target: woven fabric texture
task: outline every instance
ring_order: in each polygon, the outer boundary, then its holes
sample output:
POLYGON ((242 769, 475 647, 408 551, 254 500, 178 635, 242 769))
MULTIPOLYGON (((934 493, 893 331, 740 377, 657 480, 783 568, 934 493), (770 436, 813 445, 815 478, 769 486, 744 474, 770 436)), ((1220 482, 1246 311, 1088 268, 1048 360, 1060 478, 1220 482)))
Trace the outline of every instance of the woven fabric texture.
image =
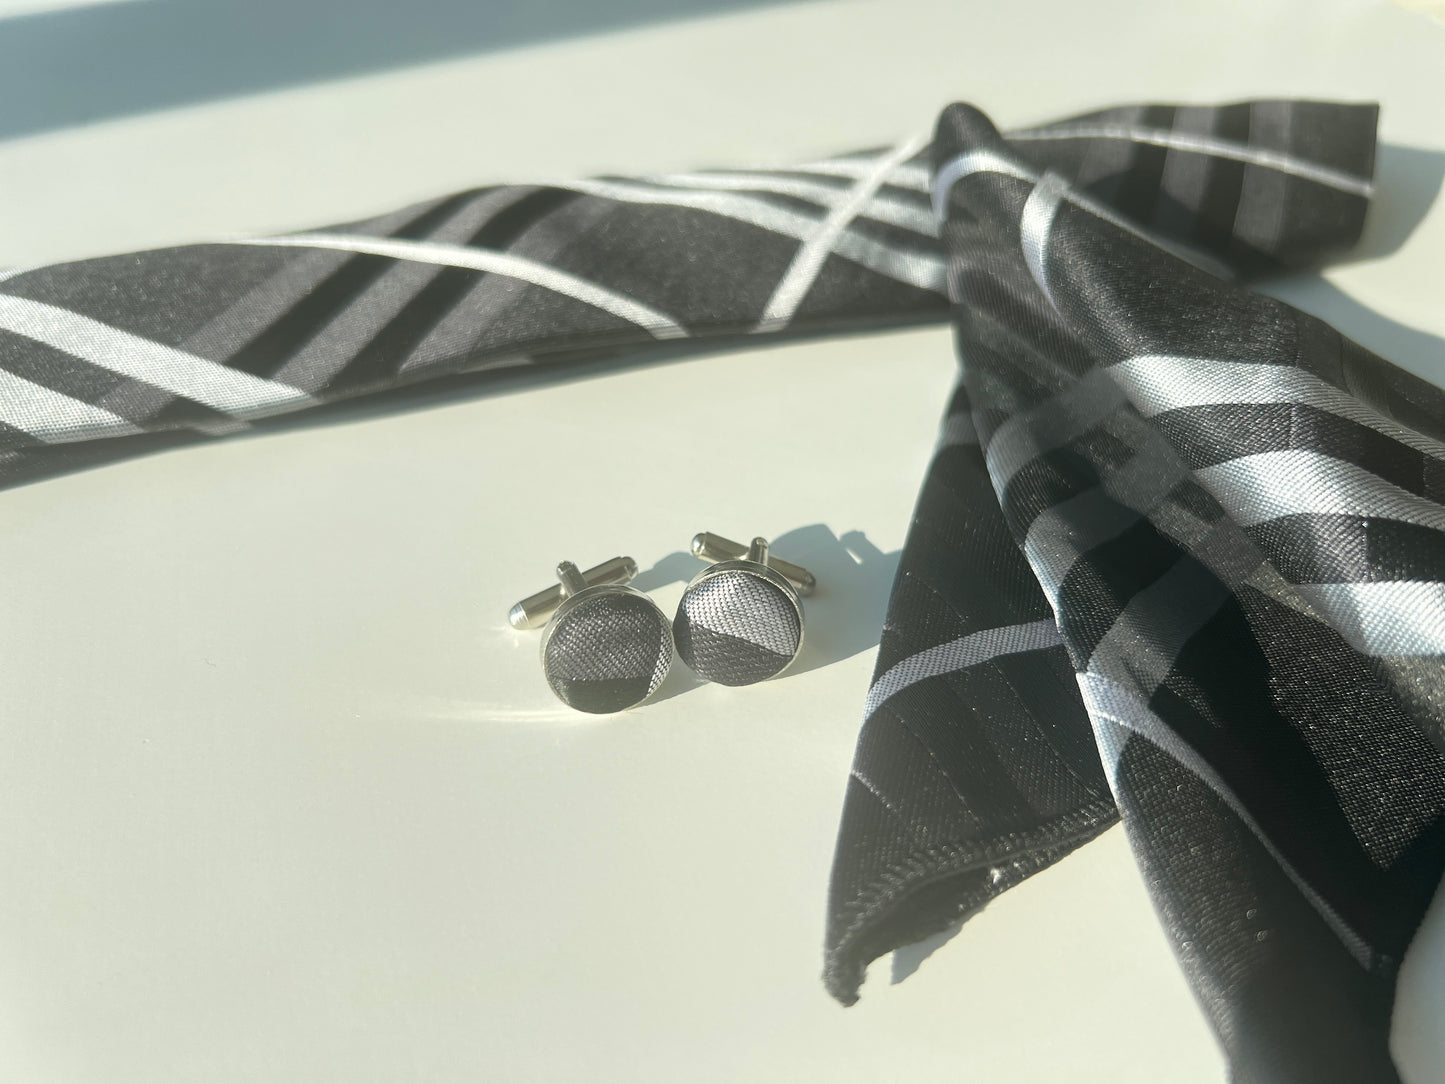
POLYGON ((740 569, 707 574, 687 589, 680 603, 673 626, 679 654, 689 667, 710 681, 731 686, 750 684, 776 676, 792 662, 801 648, 803 632, 799 605, 787 591, 762 577, 740 569))

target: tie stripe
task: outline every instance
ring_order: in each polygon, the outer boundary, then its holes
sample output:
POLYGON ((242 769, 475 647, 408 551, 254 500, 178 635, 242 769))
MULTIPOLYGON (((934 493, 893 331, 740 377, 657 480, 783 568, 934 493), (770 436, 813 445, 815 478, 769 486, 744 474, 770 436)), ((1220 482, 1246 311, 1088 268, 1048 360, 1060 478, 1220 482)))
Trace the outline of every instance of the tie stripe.
POLYGON ((142 337, 60 307, 20 297, 0 294, 0 328, 43 344, 102 369, 134 379, 238 417, 256 417, 312 405, 313 399, 299 389, 255 376, 142 337))

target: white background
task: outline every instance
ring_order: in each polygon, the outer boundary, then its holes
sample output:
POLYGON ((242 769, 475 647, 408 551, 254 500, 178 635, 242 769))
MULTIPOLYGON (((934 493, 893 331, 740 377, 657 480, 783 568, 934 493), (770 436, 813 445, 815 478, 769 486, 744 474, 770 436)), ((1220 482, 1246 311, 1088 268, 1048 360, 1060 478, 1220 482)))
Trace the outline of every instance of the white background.
MULTIPOLYGON (((876 963, 857 1007, 841 1010, 818 982, 830 851, 887 591, 954 368, 948 332, 934 329, 744 352, 548 385, 515 382, 492 394, 168 453, 0 493, 0 1081, 31 1082, 653 1080, 1214 1082, 1225 1069, 1157 924, 1121 832, 1114 831, 999 900, 933 954, 876 963), (624 716, 584 718, 557 705, 539 678, 535 637, 506 627, 507 605, 548 582, 553 564, 632 554, 667 611, 693 569, 681 552, 697 530, 774 537, 778 555, 813 564, 821 579, 798 672, 747 690, 692 685, 680 666, 659 700, 624 716)), ((883 0, 781 5, 572 37, 0 141, 0 266, 340 221, 486 181, 800 159, 926 131, 949 100, 973 100, 1006 127, 1132 100, 1222 101, 1267 94, 1383 101, 1383 153, 1378 204, 1359 261, 1276 288, 1407 367, 1440 382, 1445 214, 1432 206, 1445 160, 1445 29, 1423 16, 1368 2, 961 4, 883 0)), ((1435 915, 1411 953, 1397 1010, 1396 1047, 1410 1084, 1445 1081, 1445 915, 1435 915)), ((55 79, 86 80, 56 55, 55 79)))

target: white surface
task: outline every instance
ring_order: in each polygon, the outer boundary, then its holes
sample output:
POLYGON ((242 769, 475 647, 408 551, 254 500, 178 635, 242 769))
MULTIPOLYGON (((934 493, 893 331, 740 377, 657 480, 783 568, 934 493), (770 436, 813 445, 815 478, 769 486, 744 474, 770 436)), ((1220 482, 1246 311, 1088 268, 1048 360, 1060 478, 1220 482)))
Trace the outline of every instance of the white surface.
MULTIPOLYGON (((1117 831, 1006 895, 896 986, 881 960, 854 1009, 837 1008, 818 982, 827 869, 879 616, 954 367, 948 332, 937 329, 739 353, 164 454, 0 494, 0 1079, 32 1082, 610 1080, 1220 1081, 1223 1069, 1117 831), (534 637, 509 631, 502 614, 565 556, 586 564, 623 551, 672 573, 696 530, 794 538, 777 552, 833 572, 809 607, 811 657, 782 681, 737 691, 670 678, 665 697, 629 715, 588 719, 562 710, 540 682, 534 637)), ((0 265, 340 220, 486 180, 794 159, 927 130, 943 103, 971 98, 1005 124, 1038 121, 1118 100, 1223 100, 1268 93, 1385 100, 1384 139, 1441 151, 1442 28, 1384 4, 968 5, 894 1, 793 5, 439 64, 0 143, 0 265)), ((1445 217, 1436 209, 1394 255, 1279 288, 1418 372, 1441 379, 1439 288, 1445 217)), ((1396 1041, 1411 1084, 1445 1080, 1439 916, 1405 970, 1396 1041)), ((1382 249, 1409 225, 1385 202, 1365 248, 1382 249)), ((655 591, 665 610, 681 590, 675 581, 655 591)))

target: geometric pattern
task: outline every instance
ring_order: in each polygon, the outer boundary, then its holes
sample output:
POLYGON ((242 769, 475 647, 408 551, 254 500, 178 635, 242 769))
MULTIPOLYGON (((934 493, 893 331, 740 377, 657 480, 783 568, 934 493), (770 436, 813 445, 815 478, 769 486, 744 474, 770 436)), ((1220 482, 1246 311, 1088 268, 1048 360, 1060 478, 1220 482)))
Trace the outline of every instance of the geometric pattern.
POLYGON ((688 666, 707 680, 726 685, 746 685, 775 676, 792 662, 802 645, 801 607, 792 594, 769 580, 746 570, 706 571, 691 584, 680 601, 673 627, 679 653, 688 666))
POLYGON ((1264 101, 1220 108, 1153 106, 1114 110, 1007 137, 969 106, 946 110, 937 131, 933 188, 963 369, 904 549, 844 812, 833 880, 825 977, 837 997, 853 1000, 868 959, 952 924, 1121 818, 1176 952, 1241 1080, 1397 1081, 1387 1042, 1396 970, 1445 868, 1445 395, 1285 304, 1243 289, 1238 280, 1274 267, 1308 264, 1357 239, 1372 186, 1375 115, 1371 107, 1264 101))

